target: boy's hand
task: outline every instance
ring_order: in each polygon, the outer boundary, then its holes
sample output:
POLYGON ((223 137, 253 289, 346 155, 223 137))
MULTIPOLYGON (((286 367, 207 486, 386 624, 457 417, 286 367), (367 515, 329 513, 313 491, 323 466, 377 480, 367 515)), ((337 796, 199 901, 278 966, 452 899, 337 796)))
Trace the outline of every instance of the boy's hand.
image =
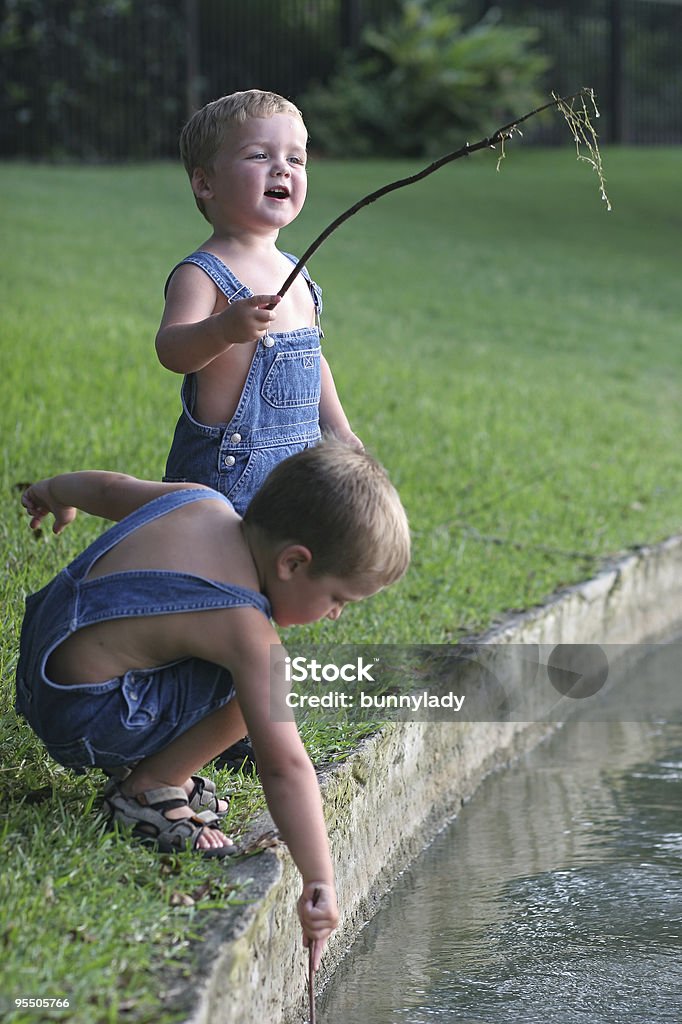
POLYGON ((30 528, 37 531, 40 527, 44 518, 51 512, 54 516, 53 533, 58 534, 77 517, 77 508, 60 504, 52 494, 50 485, 52 479, 45 479, 29 486, 24 492, 21 499, 22 503, 31 517, 30 528))
POLYGON ((339 915, 334 887, 327 883, 319 883, 313 882, 305 885, 298 901, 298 911, 303 931, 303 944, 306 948, 314 941, 313 962, 313 970, 317 970, 321 961, 322 953, 328 937, 338 924, 339 915), (313 902, 316 893, 318 894, 315 902, 313 902))
POLYGON ((273 309, 281 300, 281 295, 257 295, 249 298, 241 299, 231 302, 219 316, 224 318, 229 335, 231 343, 236 344, 252 342, 261 338, 266 334, 271 324, 276 318, 276 314, 273 309))

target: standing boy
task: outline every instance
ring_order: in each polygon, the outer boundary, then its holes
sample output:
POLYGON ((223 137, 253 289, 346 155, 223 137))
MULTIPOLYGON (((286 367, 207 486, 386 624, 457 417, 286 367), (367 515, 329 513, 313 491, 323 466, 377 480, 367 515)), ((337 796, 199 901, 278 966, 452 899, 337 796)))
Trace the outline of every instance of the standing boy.
POLYGON ((256 89, 224 96, 196 112, 182 131, 180 149, 198 207, 213 229, 203 246, 175 267, 167 284, 165 309, 155 343, 160 361, 167 368, 183 374, 182 409, 167 462, 165 480, 202 482, 226 495, 241 515, 269 472, 279 461, 319 441, 321 428, 360 448, 339 400, 330 369, 320 350, 321 292, 305 273, 297 278, 282 300, 272 291, 288 277, 293 258, 275 247, 280 229, 294 221, 306 198, 307 132, 299 110, 283 97, 256 89))

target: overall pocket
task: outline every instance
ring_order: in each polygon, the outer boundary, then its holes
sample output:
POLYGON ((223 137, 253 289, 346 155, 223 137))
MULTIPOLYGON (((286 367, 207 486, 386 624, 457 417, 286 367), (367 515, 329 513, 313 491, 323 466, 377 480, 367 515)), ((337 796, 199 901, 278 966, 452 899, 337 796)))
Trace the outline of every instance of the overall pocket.
POLYGON ((287 351, 278 353, 261 386, 261 394, 264 401, 274 408, 292 408, 319 405, 320 395, 320 347, 314 349, 287 351))

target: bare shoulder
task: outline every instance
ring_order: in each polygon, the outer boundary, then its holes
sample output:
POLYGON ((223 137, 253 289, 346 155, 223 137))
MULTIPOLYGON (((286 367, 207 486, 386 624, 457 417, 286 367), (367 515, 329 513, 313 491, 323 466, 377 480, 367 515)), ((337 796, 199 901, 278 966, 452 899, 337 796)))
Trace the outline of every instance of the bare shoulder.
POLYGON ((257 608, 244 606, 227 609, 214 613, 201 612, 195 619, 197 628, 195 655, 226 667, 232 674, 241 697, 245 688, 268 682, 271 662, 274 654, 282 649, 278 634, 269 619, 257 608))
MULTIPOLYGON (((169 281, 161 327, 182 319, 194 317, 201 318, 212 314, 221 301, 221 293, 208 274, 195 264, 183 263, 176 268, 169 281)), ((221 304, 225 305, 224 296, 221 304)))

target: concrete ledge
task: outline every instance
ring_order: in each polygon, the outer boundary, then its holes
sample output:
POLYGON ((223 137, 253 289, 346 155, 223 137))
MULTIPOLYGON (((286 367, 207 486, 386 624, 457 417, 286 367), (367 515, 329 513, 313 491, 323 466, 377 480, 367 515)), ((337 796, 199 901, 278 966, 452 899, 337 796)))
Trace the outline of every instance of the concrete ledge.
MULTIPOLYGON (((399 872, 408 865, 467 800, 485 775, 538 743, 554 727, 546 723, 488 722, 408 723, 394 723, 363 743, 347 762, 321 779, 342 915, 341 925, 329 943, 317 984, 321 987, 399 872)), ((263 853, 230 867, 230 877, 246 884, 247 906, 207 919, 206 940, 199 948, 205 967, 197 970, 191 992, 184 983, 165 993, 186 1011, 186 1024, 292 1024, 306 1020, 306 958, 294 905, 300 889, 299 876, 284 846, 275 843, 263 853)), ((605 567, 594 579, 556 594, 545 606, 509 618, 475 641, 479 643, 590 644, 632 644, 663 639, 682 623, 682 536, 639 550, 605 567)), ((274 834, 271 820, 266 815, 255 824, 253 835, 274 834)))

